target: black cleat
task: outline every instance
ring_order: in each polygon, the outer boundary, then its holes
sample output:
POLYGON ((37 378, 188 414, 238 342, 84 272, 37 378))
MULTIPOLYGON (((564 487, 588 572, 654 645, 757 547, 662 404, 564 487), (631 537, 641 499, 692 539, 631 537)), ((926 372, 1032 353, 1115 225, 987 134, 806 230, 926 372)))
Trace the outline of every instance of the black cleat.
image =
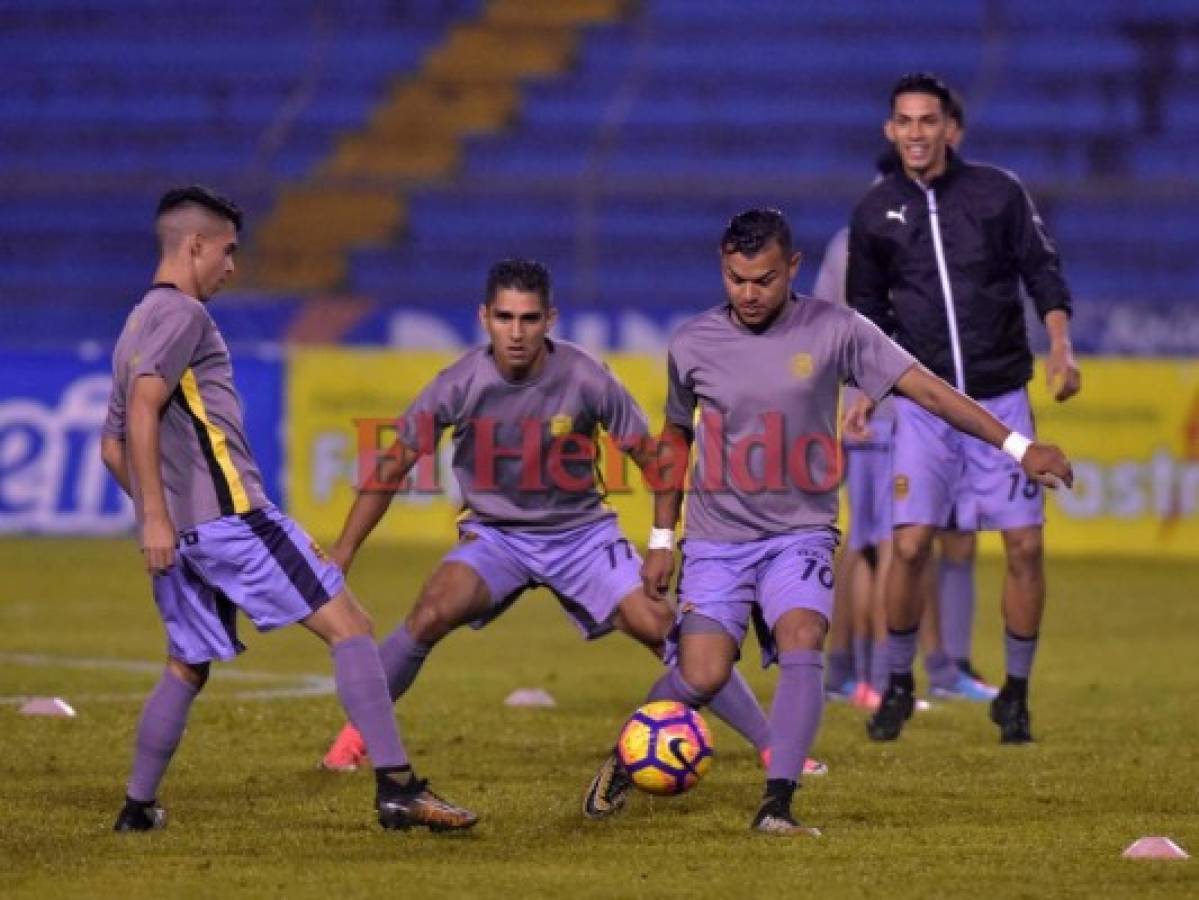
POLYGON ((583 808, 585 816, 592 819, 603 819, 618 812, 624 805, 632 785, 632 779, 620 761, 617 753, 614 749, 604 761, 590 783, 585 796, 583 808))
POLYGON ((821 837, 821 832, 817 828, 805 826, 796 820, 791 811, 791 800, 795 787, 794 783, 776 782, 772 781, 768 783, 766 794, 750 826, 751 830, 776 836, 821 837))
POLYGON ((119 833, 152 831, 161 829, 166 827, 167 816, 166 810, 153 801, 138 801, 126 798, 125 804, 119 814, 113 827, 114 831, 119 833))
POLYGON ((876 741, 893 741, 898 738, 906 721, 911 717, 914 709, 914 697, 910 691, 889 686, 882 699, 879 708, 867 723, 866 729, 870 739, 876 741))
POLYGON ((1027 744, 1033 741, 1030 728, 1030 716, 1026 700, 1019 697, 1006 696, 1001 692, 990 704, 990 718, 1000 729, 1000 743, 1005 744, 1027 744))
POLYGON ((402 790, 377 794, 376 803, 379 823, 386 830, 407 830, 413 827, 426 827, 433 832, 459 831, 469 829, 477 823, 478 817, 474 812, 450 803, 429 790, 427 780, 414 779, 402 790))

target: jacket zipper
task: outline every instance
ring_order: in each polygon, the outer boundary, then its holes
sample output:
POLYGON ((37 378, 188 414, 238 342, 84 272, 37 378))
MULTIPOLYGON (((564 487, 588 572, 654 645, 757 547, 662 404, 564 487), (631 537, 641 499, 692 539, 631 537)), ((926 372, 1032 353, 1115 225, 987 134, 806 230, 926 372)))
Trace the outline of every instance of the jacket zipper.
POLYGON ((957 323, 955 304, 943 247, 935 191, 931 188, 925 188, 928 205, 935 256, 942 289, 949 333, 956 385, 959 391, 966 392, 963 360, 957 323))

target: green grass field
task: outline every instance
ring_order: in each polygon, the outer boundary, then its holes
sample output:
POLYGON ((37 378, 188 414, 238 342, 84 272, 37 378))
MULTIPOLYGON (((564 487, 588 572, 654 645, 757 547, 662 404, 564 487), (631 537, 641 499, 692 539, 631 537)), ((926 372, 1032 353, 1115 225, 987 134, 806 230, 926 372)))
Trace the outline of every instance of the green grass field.
MULTIPOLYGON (((148 836, 116 836, 109 829, 122 795, 140 697, 155 681, 154 671, 96 666, 86 660, 158 661, 163 641, 132 542, 23 540, 0 542, 0 695, 62 695, 79 710, 75 720, 24 718, 11 701, 0 706, 0 895, 73 897, 642 896, 1130 897, 1199 896, 1199 862, 1122 861, 1120 851, 1141 834, 1169 834, 1192 853, 1199 851, 1199 670, 1196 666, 1199 565, 1094 560, 1052 563, 1050 607, 1033 686, 1034 747, 1001 748, 982 706, 942 705, 915 718, 899 743, 880 747, 865 740, 862 713, 830 706, 815 751, 833 771, 804 785, 798 812, 826 833, 820 841, 771 839, 747 831, 763 777, 751 750, 722 725, 716 728, 718 758, 709 778, 688 796, 666 801, 638 795, 614 821, 593 824, 580 816, 580 794, 619 725, 655 677, 657 662, 620 635, 585 646, 546 594, 531 595, 487 631, 458 633, 437 649, 399 712, 406 742, 420 771, 443 793, 480 811, 482 823, 471 836, 383 833, 372 821, 370 775, 329 776, 315 766, 342 718, 332 695, 252 700, 243 694, 302 685, 277 676, 330 674, 327 652, 306 632, 243 636, 251 650, 215 677, 200 702, 161 795, 172 815, 168 830, 148 836), (501 701, 517 687, 545 687, 559 702, 553 710, 509 710, 501 701), (231 678, 229 672, 268 674, 276 678, 231 678)), ((385 631, 401 617, 437 556, 427 550, 371 551, 361 556, 353 584, 385 631)), ((980 567, 979 665, 988 674, 1002 669, 995 598, 1000 569, 989 562, 980 567)), ((761 673, 751 646, 744 671, 767 701, 775 673, 761 673)))

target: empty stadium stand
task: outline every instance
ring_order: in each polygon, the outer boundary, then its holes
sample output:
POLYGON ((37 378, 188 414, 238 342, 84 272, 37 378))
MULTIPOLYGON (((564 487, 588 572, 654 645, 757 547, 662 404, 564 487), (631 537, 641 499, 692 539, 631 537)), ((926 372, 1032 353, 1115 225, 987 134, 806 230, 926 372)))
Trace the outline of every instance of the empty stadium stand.
POLYGON ((554 3, 543 0, 308 4, 219 2, 181 13, 145 0, 0 2, 0 309, 7 319, 14 303, 55 307, 56 336, 112 332, 62 309, 121 307, 140 290, 149 264, 148 207, 164 182, 206 180, 242 197, 257 224, 249 236, 251 279, 237 304, 246 338, 280 337, 301 303, 312 296, 349 295, 375 303, 372 321, 344 332, 350 339, 385 340, 390 310, 442 310, 477 299, 485 265, 503 254, 536 255, 553 266, 562 302, 586 311, 628 307, 668 315, 717 298, 713 244, 727 216, 748 203, 770 203, 789 211, 807 259, 800 286, 809 286, 826 242, 870 181, 890 84, 905 70, 933 69, 958 86, 967 103, 966 156, 1016 170, 1032 190, 1059 243, 1076 293, 1082 346, 1129 352, 1198 352, 1199 329, 1185 325, 1199 293, 1199 189, 1194 176, 1199 120, 1199 12, 1192 0, 910 3, 886 16, 870 1, 734 0, 554 3), (1141 345, 1125 324, 1130 312, 1161 325, 1141 345))

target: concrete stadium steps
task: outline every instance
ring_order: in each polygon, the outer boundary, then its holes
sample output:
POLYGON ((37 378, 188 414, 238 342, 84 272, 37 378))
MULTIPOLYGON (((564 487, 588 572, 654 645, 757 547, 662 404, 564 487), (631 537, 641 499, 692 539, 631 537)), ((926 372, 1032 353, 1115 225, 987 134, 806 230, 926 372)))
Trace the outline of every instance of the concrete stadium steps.
MULTIPOLYGON (((406 180, 445 178, 459 165, 463 140, 470 135, 494 133, 511 122, 519 101, 519 86, 526 77, 558 75, 570 65, 581 26, 610 20, 624 12, 622 0, 580 0, 566 5, 549 0, 491 0, 476 21, 457 24, 441 45, 430 51, 418 74, 396 85, 362 130, 342 137, 334 154, 314 173, 316 183, 349 183, 356 179, 372 181, 376 191, 398 193, 406 180)), ((255 283, 274 289, 329 290, 345 281, 345 253, 351 246, 383 240, 403 225, 398 216, 379 214, 353 219, 351 228, 344 212, 366 203, 363 192, 327 188, 310 194, 313 199, 301 206, 280 204, 259 232, 256 244, 255 283), (322 235, 317 260, 299 260, 291 236, 318 232, 322 235), (342 204, 342 215, 330 216, 322 204, 342 204)), ((375 204, 376 214, 389 207, 375 204)))

